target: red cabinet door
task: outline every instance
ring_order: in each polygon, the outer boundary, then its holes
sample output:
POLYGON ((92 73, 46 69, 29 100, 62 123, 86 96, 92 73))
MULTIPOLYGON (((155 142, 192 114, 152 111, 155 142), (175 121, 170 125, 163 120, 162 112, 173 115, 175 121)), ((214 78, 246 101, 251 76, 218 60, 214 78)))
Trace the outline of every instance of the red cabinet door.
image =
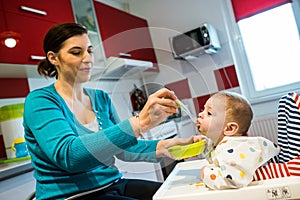
MULTIPOLYGON (((42 21, 35 18, 29 17, 24 16, 12 13, 6 12, 5 14, 7 30, 14 31, 21 34, 21 38, 20 42, 16 47, 12 48, 8 48, 0 44, 0 63, 23 64, 37 64, 40 60, 35 60, 30 57, 33 56, 45 56, 43 50, 43 39, 45 35, 49 28, 53 26, 56 23, 46 21, 42 21)), ((3 11, 0 11, 0 16, 3 16, 3 11)), ((1 25, 1 31, 3 31, 3 27, 1 25)), ((5 23, 0 21, 1 23, 5 23)))
POLYGON ((62 22, 74 22, 74 18, 73 14, 70 0, 0 0, 0 2, 3 6, 3 10, 16 13, 21 15, 38 18, 42 20, 50 21, 55 22, 61 23, 62 22), (35 10, 30 10, 30 9, 34 9, 35 10))
POLYGON ((0 20, 1 32, 6 31, 15 31, 21 35, 20 43, 15 47, 10 49, 2 45, 0 47, 1 54, 0 55, 0 63, 23 64, 36 64, 40 61, 32 58, 34 56, 45 56, 43 50, 43 40, 46 33, 52 26, 58 23, 69 22, 75 22, 70 1, 68 0, 53 0, 49 1, 43 0, 0 0, 0 20), (36 9, 31 12, 30 9, 36 9))
POLYGON ((117 9, 102 3, 94 1, 94 5, 100 33, 103 43, 104 50, 107 57, 113 56, 118 57, 122 57, 122 54, 128 54, 129 58, 140 60, 149 61, 153 62, 156 71, 157 69, 157 61, 152 42, 149 29, 148 24, 146 20, 117 9))

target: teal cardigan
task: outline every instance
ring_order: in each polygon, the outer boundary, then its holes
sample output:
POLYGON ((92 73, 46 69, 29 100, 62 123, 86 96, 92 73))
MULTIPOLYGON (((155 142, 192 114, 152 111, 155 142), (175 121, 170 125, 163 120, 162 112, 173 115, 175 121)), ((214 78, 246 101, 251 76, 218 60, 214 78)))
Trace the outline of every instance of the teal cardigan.
POLYGON ((69 109, 63 99, 56 91, 53 83, 49 86, 35 90, 28 94, 25 101, 24 112, 24 120, 23 124, 25 132, 25 137, 35 171, 34 175, 36 179, 36 199, 62 199, 71 195, 101 187, 114 181, 120 178, 122 175, 114 165, 115 160, 114 156, 126 161, 137 161, 158 162, 155 153, 156 146, 158 141, 143 141, 137 140, 130 124, 129 120, 120 121, 116 111, 108 94, 101 90, 89 89, 84 89, 91 99, 92 107, 97 117, 98 122, 103 129, 97 132, 93 132, 85 127, 80 123, 69 109))

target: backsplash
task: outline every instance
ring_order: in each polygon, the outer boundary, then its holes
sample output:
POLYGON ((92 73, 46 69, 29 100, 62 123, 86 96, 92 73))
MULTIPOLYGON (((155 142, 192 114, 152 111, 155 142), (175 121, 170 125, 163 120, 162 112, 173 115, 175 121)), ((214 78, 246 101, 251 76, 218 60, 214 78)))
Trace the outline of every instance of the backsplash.
POLYGON ((9 98, 19 98, 26 97, 26 96, 29 92, 30 91, 27 78, 0 78, 1 91, 0 94, 0 99, 9 98))

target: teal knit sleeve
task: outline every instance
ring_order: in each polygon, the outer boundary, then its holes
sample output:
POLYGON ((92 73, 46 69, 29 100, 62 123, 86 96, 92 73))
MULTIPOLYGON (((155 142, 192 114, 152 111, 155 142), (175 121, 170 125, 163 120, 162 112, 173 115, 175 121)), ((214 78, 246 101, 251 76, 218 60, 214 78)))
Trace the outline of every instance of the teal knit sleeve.
POLYGON ((137 144, 137 140, 131 127, 129 120, 126 120, 96 133, 80 133, 84 131, 76 126, 74 115, 70 112, 60 96, 46 90, 37 90, 29 94, 26 99, 24 109, 24 121, 25 135, 28 147, 32 153, 32 162, 48 163, 50 169, 58 167, 69 172, 74 172, 87 171, 101 164, 110 165, 114 162, 113 156, 120 153, 125 149, 129 148, 137 144))
POLYGON ((120 159, 126 161, 137 161, 154 162, 158 162, 162 159, 157 159, 156 156, 156 148, 158 141, 159 140, 138 140, 138 144, 135 145, 126 149, 121 153, 118 155, 116 156, 120 159))

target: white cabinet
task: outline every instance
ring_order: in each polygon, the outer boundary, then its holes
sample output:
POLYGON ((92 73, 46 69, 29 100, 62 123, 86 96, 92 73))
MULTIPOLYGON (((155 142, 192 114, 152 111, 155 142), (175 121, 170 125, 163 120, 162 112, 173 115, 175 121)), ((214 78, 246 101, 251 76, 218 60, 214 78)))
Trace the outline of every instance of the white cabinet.
POLYGON ((180 121, 176 122, 177 126, 178 133, 178 137, 183 138, 187 138, 193 135, 196 135, 197 133, 197 129, 194 123, 189 117, 185 116, 180 121))
POLYGON ((147 132, 143 135, 145 139, 147 139, 152 140, 150 139, 159 140, 164 139, 172 137, 175 137, 177 134, 178 133, 176 124, 174 121, 170 121, 161 124, 153 128, 147 132))
POLYGON ((162 172, 160 163, 137 162, 125 162, 121 160, 117 159, 116 160, 116 166, 120 171, 123 175, 124 178, 140 179, 154 181, 163 182, 164 180, 162 172))
MULTIPOLYGON (((164 180, 172 170, 174 166, 175 161, 167 158, 163 158, 160 163, 135 162, 126 162, 116 159, 116 165, 121 172, 125 178, 134 178, 154 181, 163 182, 164 180)), ((177 129, 176 125, 174 121, 163 123, 144 134, 145 139, 155 139, 153 140, 159 139, 163 139, 171 137, 177 137, 177 129)))

